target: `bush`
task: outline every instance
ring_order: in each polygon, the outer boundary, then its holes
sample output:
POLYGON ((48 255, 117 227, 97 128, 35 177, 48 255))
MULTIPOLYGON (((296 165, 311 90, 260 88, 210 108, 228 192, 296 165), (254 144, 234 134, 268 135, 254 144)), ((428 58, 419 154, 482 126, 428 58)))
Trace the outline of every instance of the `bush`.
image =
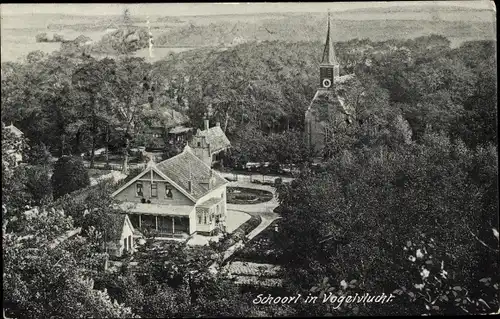
POLYGON ((46 204, 52 200, 52 187, 50 175, 51 171, 47 166, 37 165, 39 166, 26 166, 25 170, 26 174, 26 186, 28 191, 32 197, 33 203, 35 205, 39 205, 46 204))
POLYGON ((64 195, 88 186, 90 185, 90 180, 87 169, 84 166, 82 159, 77 157, 63 156, 54 164, 54 172, 51 179, 52 182, 54 199, 56 199, 64 195))
POLYGON ((31 147, 31 148, 28 152, 28 163, 32 165, 46 165, 51 163, 51 155, 47 147, 44 143, 40 143, 31 147))
POLYGON ((234 198, 238 200, 252 201, 257 199, 257 196, 252 194, 242 194, 238 195, 235 195, 234 198))
POLYGON ((275 185, 279 185, 282 184, 283 181, 281 177, 280 179, 279 177, 275 179, 274 183, 275 185))

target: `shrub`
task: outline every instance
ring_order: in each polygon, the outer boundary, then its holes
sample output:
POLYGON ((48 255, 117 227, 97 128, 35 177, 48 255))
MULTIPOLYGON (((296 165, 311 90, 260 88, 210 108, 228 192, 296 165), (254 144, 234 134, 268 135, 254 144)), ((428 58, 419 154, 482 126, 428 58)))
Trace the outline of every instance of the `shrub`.
POLYGON ((64 195, 88 186, 90 185, 90 180, 87 169, 84 166, 82 159, 77 157, 63 156, 54 164, 54 172, 51 178, 54 198, 56 199, 64 195))
POLYGON ((51 163, 51 155, 47 147, 44 143, 40 143, 31 147, 31 148, 28 152, 28 163, 34 165, 46 165, 51 163))
POLYGON ((279 177, 275 179, 274 183, 275 185, 279 185, 282 184, 283 181, 282 178, 279 177))
POLYGON ((257 196, 252 194, 238 194, 240 195, 235 195, 234 198, 240 200, 252 201, 257 199, 257 196))
POLYGON ((26 183, 27 191, 31 194, 34 204, 35 205, 39 205, 46 204, 52 200, 52 187, 50 175, 50 169, 46 166, 39 165, 35 166, 26 166, 25 170, 26 174, 26 183))

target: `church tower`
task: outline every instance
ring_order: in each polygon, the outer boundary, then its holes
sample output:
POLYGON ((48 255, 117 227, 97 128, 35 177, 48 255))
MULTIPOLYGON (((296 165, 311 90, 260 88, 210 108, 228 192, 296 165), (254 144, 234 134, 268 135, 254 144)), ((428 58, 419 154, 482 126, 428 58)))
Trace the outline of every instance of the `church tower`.
POLYGON ((304 136, 305 142, 308 147, 313 153, 315 157, 319 158, 327 156, 337 136, 351 121, 352 112, 346 102, 344 104, 344 98, 339 95, 340 87, 345 88, 345 83, 352 75, 340 77, 340 66, 335 53, 331 36, 331 28, 330 13, 328 12, 326 40, 319 68, 319 86, 315 95, 305 113, 305 132, 304 136))
POLYGON ((339 69, 340 67, 336 57, 331 38, 331 29, 330 12, 328 12, 328 16, 327 33, 325 45, 322 58, 320 65, 320 88, 330 89, 334 87, 334 83, 338 81, 339 75, 339 69))

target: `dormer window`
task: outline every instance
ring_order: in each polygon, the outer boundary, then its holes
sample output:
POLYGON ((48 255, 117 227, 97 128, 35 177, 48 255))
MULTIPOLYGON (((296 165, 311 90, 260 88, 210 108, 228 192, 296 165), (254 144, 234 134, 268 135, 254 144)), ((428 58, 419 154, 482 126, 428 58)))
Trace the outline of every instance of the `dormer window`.
POLYGON ((172 189, 168 186, 166 186, 165 189, 165 197, 168 199, 172 199, 173 197, 172 189))
POLYGON ((136 196, 142 197, 144 196, 143 193, 143 187, 142 183, 137 183, 136 186, 136 196))
POLYGON ((192 182, 190 181, 188 181, 188 190, 191 194, 192 190, 192 182))
POLYGON ((157 183, 154 183, 154 181, 151 185, 151 197, 157 197, 158 195, 157 183))

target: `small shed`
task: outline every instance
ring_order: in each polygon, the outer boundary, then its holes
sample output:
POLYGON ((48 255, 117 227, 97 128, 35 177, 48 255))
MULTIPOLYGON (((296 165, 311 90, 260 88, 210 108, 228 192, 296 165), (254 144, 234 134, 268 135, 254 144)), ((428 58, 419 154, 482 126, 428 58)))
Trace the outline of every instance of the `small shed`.
POLYGON ((125 253, 131 254, 135 251, 133 240, 134 232, 134 228, 127 214, 111 214, 110 217, 112 221, 112 225, 107 235, 108 237, 108 241, 107 245, 109 256, 120 257, 125 253))

